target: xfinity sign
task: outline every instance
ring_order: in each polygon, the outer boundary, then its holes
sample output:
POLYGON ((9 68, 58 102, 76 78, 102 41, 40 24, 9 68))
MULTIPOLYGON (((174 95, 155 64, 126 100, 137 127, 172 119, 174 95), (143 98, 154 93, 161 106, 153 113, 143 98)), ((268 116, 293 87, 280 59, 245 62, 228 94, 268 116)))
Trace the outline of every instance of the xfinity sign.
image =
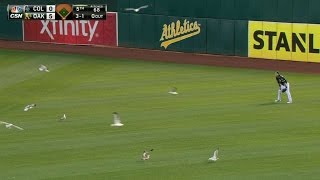
POLYGON ((88 37, 88 41, 90 42, 95 34, 95 32, 99 23, 99 21, 91 21, 85 20, 67 21, 69 20, 64 21, 52 20, 41 20, 42 28, 40 32, 40 34, 47 34, 50 38, 51 40, 55 40, 54 36, 58 34, 60 35, 64 35, 81 36, 88 37), (70 27, 72 28, 67 28, 70 27))

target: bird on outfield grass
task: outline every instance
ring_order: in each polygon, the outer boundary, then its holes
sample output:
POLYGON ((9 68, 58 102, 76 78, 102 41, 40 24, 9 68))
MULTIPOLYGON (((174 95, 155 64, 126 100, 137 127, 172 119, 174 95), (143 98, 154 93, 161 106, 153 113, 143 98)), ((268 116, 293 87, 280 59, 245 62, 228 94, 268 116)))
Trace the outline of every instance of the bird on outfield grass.
POLYGON ((5 127, 9 129, 13 128, 12 127, 16 128, 20 130, 24 130, 24 129, 18 126, 14 125, 13 124, 1 121, 0 120, 0 124, 5 124, 5 127))
POLYGON ((39 70, 40 71, 50 72, 46 66, 44 65, 40 65, 39 70))
POLYGON ((214 151, 213 156, 208 159, 210 161, 217 161, 219 159, 218 156, 218 149, 214 151))
POLYGON ((178 94, 177 89, 178 88, 174 87, 167 93, 174 95, 177 95, 178 94))
POLYGON ((37 104, 29 104, 31 105, 27 105, 24 109, 24 111, 27 111, 37 106, 35 105, 37 104))
POLYGON ((114 127, 119 127, 125 125, 121 123, 120 117, 118 113, 117 112, 113 112, 113 124, 110 125, 114 127))
POLYGON ((145 6, 142 6, 138 8, 125 8, 126 11, 131 11, 138 12, 142 9, 144 9, 150 7, 147 5, 143 5, 145 6))
POLYGON ((64 114, 60 119, 61 121, 66 120, 66 115, 64 114))

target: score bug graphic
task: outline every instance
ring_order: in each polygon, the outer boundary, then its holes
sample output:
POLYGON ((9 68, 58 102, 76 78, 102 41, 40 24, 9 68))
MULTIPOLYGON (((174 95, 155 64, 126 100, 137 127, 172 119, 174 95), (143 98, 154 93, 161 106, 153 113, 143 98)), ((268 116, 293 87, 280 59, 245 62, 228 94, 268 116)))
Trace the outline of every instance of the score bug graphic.
POLYGON ((8 19, 21 19, 23 18, 23 14, 24 10, 23 6, 13 5, 8 5, 7 9, 8 13, 8 19))

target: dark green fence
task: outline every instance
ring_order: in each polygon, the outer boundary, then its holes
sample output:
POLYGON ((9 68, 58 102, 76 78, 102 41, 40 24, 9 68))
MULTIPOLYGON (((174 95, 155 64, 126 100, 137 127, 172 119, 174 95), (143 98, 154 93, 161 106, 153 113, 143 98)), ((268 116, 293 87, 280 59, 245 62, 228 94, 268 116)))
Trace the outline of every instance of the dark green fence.
POLYGON ((22 21, 20 20, 10 20, 10 22, 7 18, 7 6, 3 5, 0 5, 0 39, 17 40, 22 40, 23 35, 22 30, 22 21))
POLYGON ((320 12, 318 9, 320 6, 320 0, 224 0, 162 0, 118 0, 119 22, 119 42, 120 46, 165 50, 160 46, 159 41, 163 24, 175 22, 178 20, 188 19, 190 21, 198 21, 201 26, 201 34, 170 45, 166 50, 180 51, 185 52, 194 52, 229 55, 247 56, 248 50, 248 20, 267 21, 290 22, 313 23, 320 23, 320 12), (148 4, 149 7, 138 12, 128 11, 125 8, 137 8, 148 4))
POLYGON ((138 12, 135 14, 164 15, 169 16, 190 17, 220 19, 237 20, 255 20, 268 21, 291 22, 314 23, 320 23, 320 13, 319 9, 320 5, 320 0, 196 0, 198 1, 192 0, 118 0, 118 11, 129 13, 124 9, 130 7, 136 8, 145 5, 149 5, 149 7, 138 12))
POLYGON ((248 38, 248 25, 247 21, 241 20, 220 20, 208 19, 208 28, 207 49, 207 53, 214 54, 228 55, 247 56, 248 48, 247 44, 248 38))
POLYGON ((206 19, 196 18, 187 18, 170 16, 146 15, 138 14, 118 13, 119 21, 119 45, 126 47, 133 47, 153 49, 165 49, 161 45, 162 41, 160 40, 163 33, 163 29, 164 25, 171 25, 171 23, 175 23, 179 20, 183 26, 184 19, 191 23, 197 22, 201 26, 201 30, 199 34, 191 38, 179 41, 179 43, 174 43, 167 47, 166 50, 176 51, 191 52, 206 53, 206 19))
MULTIPOLYGON (((226 20, 216 19, 198 18, 178 17, 172 16, 152 15, 119 13, 119 46, 132 47, 153 49, 164 50, 179 51, 183 52, 219 54, 229 55, 246 56, 248 50, 247 46, 248 34, 248 21, 244 20, 226 20), (165 42, 161 38, 163 34, 164 25, 172 25, 174 22, 175 31, 177 31, 177 20, 182 24, 178 27, 181 27, 185 21, 191 23, 197 23, 200 29, 200 33, 191 37, 179 41, 168 46, 167 48, 161 47, 161 43, 165 42)), ((169 39, 174 39, 183 36, 183 35, 175 37, 169 39)))
POLYGON ((247 56, 248 50, 248 20, 290 22, 313 23, 320 23, 320 12, 318 9, 320 6, 320 0, 196 0, 97 0, 34 0, 31 2, 28 0, 1 0, 0 5, 0 39, 22 40, 22 36, 21 21, 17 20, 13 21, 8 21, 6 15, 6 4, 57 4, 61 3, 80 4, 108 4, 108 11, 119 11, 119 21, 118 25, 119 35, 119 46, 132 47, 174 51, 191 52, 243 56, 247 56), (161 47, 162 42, 161 38, 163 31, 164 25, 169 25, 178 21, 183 22, 186 20, 191 23, 196 22, 200 25, 200 33, 170 44, 167 48, 161 47), (131 11, 127 11, 126 8, 137 8, 148 4, 148 7, 138 12, 131 11))

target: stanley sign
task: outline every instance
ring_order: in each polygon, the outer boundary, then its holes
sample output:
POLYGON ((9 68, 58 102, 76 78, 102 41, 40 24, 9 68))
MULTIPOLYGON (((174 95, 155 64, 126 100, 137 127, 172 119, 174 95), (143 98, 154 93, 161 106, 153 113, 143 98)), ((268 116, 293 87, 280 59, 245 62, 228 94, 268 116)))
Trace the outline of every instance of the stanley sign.
POLYGON ((253 21, 249 21, 249 39, 248 44, 249 48, 249 57, 260 58, 273 59, 288 60, 299 61, 320 62, 320 25, 314 24, 287 23, 271 22, 253 21))

